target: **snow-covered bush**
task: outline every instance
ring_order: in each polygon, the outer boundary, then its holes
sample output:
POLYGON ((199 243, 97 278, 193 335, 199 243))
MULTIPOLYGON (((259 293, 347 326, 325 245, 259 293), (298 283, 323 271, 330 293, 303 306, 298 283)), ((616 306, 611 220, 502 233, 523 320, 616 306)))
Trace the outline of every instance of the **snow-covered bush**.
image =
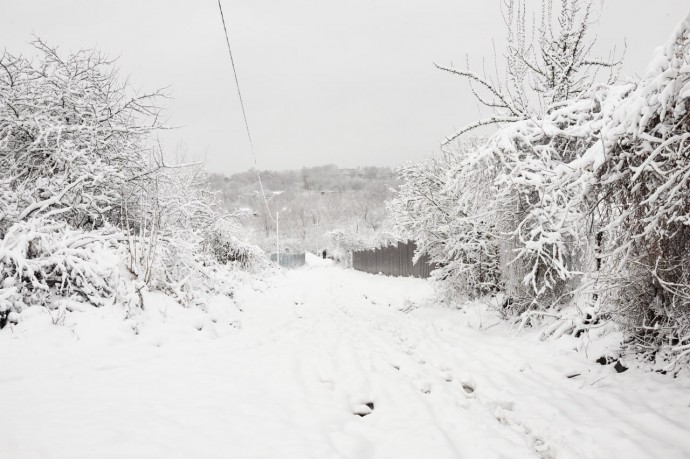
POLYGON ((118 293, 122 255, 119 240, 123 235, 116 229, 109 226, 96 230, 86 231, 70 227, 67 223, 48 219, 33 219, 19 222, 9 228, 0 243, 0 313, 19 312, 27 305, 39 305, 54 309, 60 306, 59 298, 99 306, 118 293))
POLYGON ((446 149, 442 157, 404 168, 400 173, 404 182, 390 208, 400 228, 418 242, 419 254, 426 253, 440 266, 433 274, 450 293, 483 294, 497 290, 505 290, 509 299, 506 305, 510 312, 519 313, 529 309, 545 309, 559 302, 569 287, 569 280, 581 272, 582 248, 587 246, 578 231, 584 214, 580 205, 581 186, 568 186, 559 173, 560 167, 587 149, 592 142, 591 123, 597 119, 598 105, 593 97, 557 107, 540 119, 530 119, 511 123, 483 142, 476 140, 455 145, 455 150, 446 149))
POLYGON ((455 151, 445 150, 441 156, 416 164, 408 164, 399 170, 402 184, 395 198, 387 204, 396 230, 402 237, 416 241, 418 247, 415 262, 424 254, 428 254, 431 261, 439 266, 431 275, 442 281, 439 285, 450 295, 461 294, 473 295, 487 293, 498 288, 498 264, 496 239, 492 233, 491 222, 480 209, 486 204, 486 194, 481 182, 468 181, 467 156, 475 153, 482 140, 474 139, 457 144, 455 151))
POLYGON ((622 101, 609 100, 599 139, 579 162, 578 167, 590 167, 594 181, 590 193, 598 205, 603 248, 599 290, 603 301, 612 307, 612 311, 628 328, 638 350, 648 353, 669 351, 678 357, 690 354, 690 14, 679 26, 667 44, 659 49, 640 82, 628 88, 622 101))
MULTIPOLYGON (((373 236, 370 240, 370 245, 366 248, 385 247, 395 245, 399 242, 403 242, 405 239, 401 234, 399 230, 396 226, 392 218, 390 212, 388 216, 383 222, 380 229, 373 236)), ((388 205, 387 201, 386 205, 388 205)))
POLYGON ((443 265, 436 277, 448 286, 477 284, 467 274, 480 265, 473 253, 495 254, 496 287, 506 293, 505 308, 529 324, 535 317, 556 317, 556 321, 545 330, 545 335, 578 334, 599 320, 612 318, 628 332, 633 350, 665 359, 670 367, 690 354, 690 159, 690 16, 683 21, 667 45, 658 50, 645 75, 639 81, 619 84, 602 84, 576 91, 577 98, 556 101, 539 114, 505 124, 483 144, 460 148, 453 155, 402 169, 403 186, 390 207, 398 226, 417 241, 421 250, 443 265), (476 246, 485 251, 471 251, 476 246))
POLYGON ((223 212, 215 194, 207 189, 205 174, 200 163, 167 166, 161 157, 156 157, 156 166, 150 174, 153 180, 143 183, 126 204, 122 222, 128 233, 128 266, 130 271, 151 288, 166 291, 183 303, 198 302, 200 293, 213 292, 230 295, 233 289, 218 276, 219 271, 230 262, 232 266, 249 271, 259 271, 269 263, 266 255, 257 247, 241 242, 238 237, 240 232, 233 215, 223 212), (135 209, 136 214, 131 215, 129 209, 135 209))
POLYGON ((268 259, 265 252, 257 246, 239 240, 235 235, 237 229, 223 221, 215 227, 208 233, 204 242, 205 250, 209 252, 217 262, 224 265, 229 264, 244 270, 255 272, 260 271, 268 267, 268 259))
POLYGON ((123 204, 122 226, 127 230, 128 268, 139 280, 152 288, 166 291, 185 301, 190 291, 205 284, 195 278, 201 272, 199 255, 204 231, 213 224, 215 217, 212 205, 198 181, 198 165, 179 166, 172 168, 164 167, 163 159, 159 156, 151 167, 151 180, 141 183, 123 204))
POLYGON ((563 300, 580 270, 583 243, 576 227, 582 223, 578 188, 564 188, 555 169, 576 158, 594 142, 591 125, 599 110, 596 97, 589 97, 597 75, 596 68, 608 69, 610 84, 620 61, 591 58, 592 42, 588 37, 591 2, 564 0, 555 8, 552 0, 543 0, 541 24, 530 24, 524 2, 510 0, 502 3, 508 33, 504 81, 457 68, 437 66, 443 70, 462 77, 468 82, 477 100, 494 112, 491 116, 468 125, 446 139, 442 158, 403 169, 402 177, 405 182, 391 208, 408 237, 418 241, 419 255, 427 252, 440 267, 434 275, 449 292, 481 294, 497 289, 506 290, 508 312, 521 313, 529 309, 545 309, 563 300), (500 125, 498 131, 485 142, 457 141, 467 132, 485 125, 500 125))
POLYGON ((589 267, 593 234, 588 202, 584 198, 588 188, 578 175, 572 173, 571 166, 596 140, 604 114, 600 107, 604 101, 613 100, 618 92, 609 90, 607 86, 599 86, 587 92, 587 97, 554 107, 543 117, 511 123, 497 132, 467 160, 466 181, 486 188, 485 195, 490 196, 480 210, 486 215, 499 242, 502 285, 510 299, 510 308, 517 314, 529 309, 547 309, 571 298, 582 274, 589 267))
POLYGON ((136 182, 147 179, 146 151, 148 134, 158 127, 156 101, 159 94, 131 95, 126 85, 118 80, 111 62, 93 51, 80 51, 65 58, 39 39, 33 43, 37 56, 34 60, 4 53, 0 58, 0 151, 0 180, 3 191, 3 214, 0 229, 8 227, 8 223, 39 215, 67 221, 76 227, 97 228, 108 222, 116 224, 119 218, 123 196, 130 192, 136 182))
POLYGON ((94 51, 80 51, 65 57, 39 39, 33 43, 37 56, 33 59, 4 53, 0 59, 0 235, 5 250, 0 278, 2 309, 9 310, 10 303, 18 308, 24 302, 48 304, 52 296, 83 297, 97 306, 101 297, 113 296, 111 268, 116 265, 130 271, 120 279, 127 284, 127 295, 145 288, 163 290, 184 304, 196 303, 204 292, 230 293, 231 289, 219 275, 220 264, 205 244, 220 227, 219 222, 233 217, 220 212, 214 194, 208 191, 200 164, 166 164, 163 153, 151 134, 160 127, 158 102, 162 93, 134 94, 126 83, 119 81, 113 63, 94 51), (105 235, 111 235, 114 258, 103 255, 99 270, 98 257, 89 255, 94 249, 104 253, 105 235), (57 276, 64 282, 56 285, 57 276))
POLYGON ((542 117, 513 122, 505 126, 485 141, 465 141, 445 150, 443 157, 408 167, 401 172, 404 183, 390 207, 399 227, 418 242, 419 254, 426 253, 441 267, 433 274, 449 292, 482 294, 501 289, 506 293, 506 313, 519 314, 531 309, 546 310, 567 302, 576 294, 583 274, 591 263, 594 236, 587 197, 588 183, 570 168, 595 141, 605 114, 601 104, 621 97, 626 92, 599 85, 578 100, 558 104, 542 117))
POLYGON ((358 234, 356 230, 352 228, 341 228, 326 233, 331 245, 330 254, 337 262, 343 266, 348 267, 352 266, 352 251, 363 249, 368 246, 366 240, 358 234))

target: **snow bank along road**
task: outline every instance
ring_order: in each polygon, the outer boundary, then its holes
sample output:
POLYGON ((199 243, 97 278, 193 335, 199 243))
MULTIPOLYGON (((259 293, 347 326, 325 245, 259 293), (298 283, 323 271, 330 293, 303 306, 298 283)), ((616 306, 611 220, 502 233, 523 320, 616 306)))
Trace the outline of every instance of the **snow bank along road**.
POLYGON ((330 267, 308 267, 281 274, 265 282, 247 281, 236 295, 235 304, 213 302, 206 314, 181 308, 162 296, 148 295, 142 316, 123 320, 121 308, 88 309, 70 314, 64 326, 53 326, 42 308, 14 328, 0 331, 0 458, 453 458, 534 457, 669 458, 690 456, 690 382, 632 370, 618 375, 611 367, 591 363, 598 356, 572 352, 574 340, 537 344, 532 336, 516 336, 502 324, 479 332, 477 315, 427 305, 431 289, 423 280, 386 278, 330 267))

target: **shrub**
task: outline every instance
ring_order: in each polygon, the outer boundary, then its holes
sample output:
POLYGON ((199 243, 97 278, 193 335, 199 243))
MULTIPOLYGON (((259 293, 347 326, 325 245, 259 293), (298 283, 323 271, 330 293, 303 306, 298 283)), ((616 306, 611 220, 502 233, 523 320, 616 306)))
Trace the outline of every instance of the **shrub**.
POLYGON ((122 237, 121 233, 111 227, 88 231, 72 228, 67 223, 45 219, 33 219, 27 222, 19 222, 9 228, 0 245, 0 312, 19 312, 26 305, 39 305, 54 309, 57 305, 56 299, 63 298, 98 306, 117 295, 122 253, 118 239, 122 237))

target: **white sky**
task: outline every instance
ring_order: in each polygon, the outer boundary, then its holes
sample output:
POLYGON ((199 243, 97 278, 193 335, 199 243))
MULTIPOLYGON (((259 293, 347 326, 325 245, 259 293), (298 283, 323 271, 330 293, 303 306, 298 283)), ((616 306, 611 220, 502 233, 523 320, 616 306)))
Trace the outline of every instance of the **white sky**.
MULTIPOLYGON (((222 0, 260 169, 283 169, 332 163, 347 167, 374 165, 396 166, 407 160, 417 160, 437 150, 441 138, 478 117, 478 108, 465 82, 433 68, 432 62, 464 66, 466 53, 478 69, 483 56, 492 60, 492 37, 500 50, 505 38, 497 0, 222 0)), ((173 99, 166 102, 169 123, 181 128, 160 135, 169 151, 183 144, 191 157, 207 159, 209 171, 229 174, 252 167, 216 0, 191 1, 155 0, 0 0, 0 45, 14 53, 26 50, 33 33, 66 51, 95 46, 111 56, 119 56, 120 72, 139 88, 149 90, 170 85, 173 99)), ((687 0, 605 0, 603 7, 597 2, 599 44, 603 49, 628 42, 624 73, 642 73, 655 47, 661 45, 690 8, 687 0)))

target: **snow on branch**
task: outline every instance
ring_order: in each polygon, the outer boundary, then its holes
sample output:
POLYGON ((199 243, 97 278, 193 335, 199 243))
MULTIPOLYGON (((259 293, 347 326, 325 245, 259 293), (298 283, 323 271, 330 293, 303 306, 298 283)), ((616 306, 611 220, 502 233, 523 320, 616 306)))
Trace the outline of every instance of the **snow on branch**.
MULTIPOLYGON (((542 336, 578 335, 599 320, 614 320, 630 336, 629 348, 659 362, 666 371, 687 360, 690 335, 690 158, 690 16, 683 20, 666 45, 660 48, 641 80, 623 84, 596 84, 582 68, 590 66, 616 67, 619 61, 600 61, 586 57, 592 45, 585 38, 589 5, 581 9, 575 2, 564 0, 558 28, 542 28, 538 42, 542 57, 528 56, 522 26, 514 29, 508 54, 509 82, 520 95, 520 84, 531 78, 542 95, 541 103, 514 116, 512 101, 523 101, 474 73, 436 66, 478 84, 494 98, 478 98, 497 109, 495 116, 474 123, 446 139, 441 157, 403 167, 399 173, 403 183, 389 206, 399 233, 416 240, 420 251, 440 265, 433 275, 448 297, 496 292, 506 296, 500 313, 522 317, 523 326, 539 318, 556 318, 542 336), (469 143, 459 135, 486 124, 499 124, 497 131, 485 141, 469 143), (568 58, 559 48, 574 53, 568 58)), ((507 23, 525 16, 508 0, 507 23)))

